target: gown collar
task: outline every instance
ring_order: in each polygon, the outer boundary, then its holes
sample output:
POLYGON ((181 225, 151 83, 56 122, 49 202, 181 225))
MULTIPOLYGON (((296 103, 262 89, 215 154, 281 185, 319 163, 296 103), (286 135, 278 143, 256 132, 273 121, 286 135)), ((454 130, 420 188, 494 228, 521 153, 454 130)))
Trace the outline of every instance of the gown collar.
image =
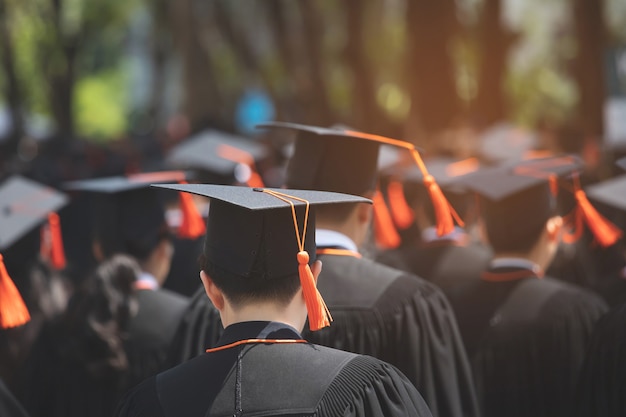
POLYGON ((316 246, 320 248, 327 248, 331 247, 349 250, 354 252, 358 252, 358 248, 354 241, 347 236, 339 232, 333 230, 325 229, 321 229, 317 228, 316 231, 316 246))
POLYGON ((222 335, 215 346, 224 346, 241 340, 252 339, 302 339, 302 337, 296 329, 285 323, 269 321, 248 321, 229 325, 224 331, 222 335))

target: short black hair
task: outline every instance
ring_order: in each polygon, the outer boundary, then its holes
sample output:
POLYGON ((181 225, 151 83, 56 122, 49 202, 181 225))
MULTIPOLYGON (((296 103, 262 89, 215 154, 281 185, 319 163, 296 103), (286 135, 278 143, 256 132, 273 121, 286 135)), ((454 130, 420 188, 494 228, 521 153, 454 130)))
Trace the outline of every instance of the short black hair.
POLYGON ((267 301, 272 301, 284 305, 288 304, 292 299, 301 286, 298 274, 293 274, 285 277, 277 278, 269 278, 264 274, 262 265, 255 265, 252 273, 253 277, 244 277, 228 271, 207 260, 207 256, 203 253, 200 257, 199 261, 202 269, 213 281, 217 287, 221 290, 233 305, 237 307, 250 302, 267 301))

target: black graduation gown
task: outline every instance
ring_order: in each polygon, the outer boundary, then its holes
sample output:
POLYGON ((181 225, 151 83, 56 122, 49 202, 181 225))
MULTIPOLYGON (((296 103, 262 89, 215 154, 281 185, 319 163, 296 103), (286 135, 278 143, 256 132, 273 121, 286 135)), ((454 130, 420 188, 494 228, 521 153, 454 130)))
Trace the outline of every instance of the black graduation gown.
MULTIPOLYGON (((74 342, 78 335, 70 333, 65 329, 62 322, 47 325, 36 343, 24 374, 24 379, 20 392, 20 398, 32 417, 110 417, 118 401, 129 388, 164 369, 167 352, 178 322, 188 303, 186 298, 165 290, 137 290, 138 313, 130 321, 128 334, 123 346, 126 355, 125 359, 109 357, 109 362, 117 362, 121 369, 94 372, 93 367, 103 365, 104 357, 98 362, 87 359, 91 353, 100 352, 102 342, 91 345, 83 343, 82 347, 76 348, 74 342), (127 361, 127 366, 123 367, 123 361, 127 361)), ((84 335, 81 340, 94 339, 84 335)), ((116 339, 108 342, 117 344, 116 339)))
POLYGON ((550 417, 569 416, 575 384, 584 356, 585 350, 595 322, 607 309, 606 304, 595 294, 573 285, 547 277, 539 280, 530 270, 516 267, 501 267, 487 270, 493 277, 508 277, 508 281, 483 281, 470 292, 458 307, 458 321, 473 367, 477 390, 485 417, 499 416, 524 417, 550 417))
POLYGON ((580 374, 575 400, 574 415, 582 417, 592 416, 613 417, 621 417, 626 416, 626 303, 615 307, 598 321, 594 330, 582 370, 580 374))
POLYGON ((125 345, 130 366, 129 387, 136 384, 166 368, 166 361, 168 352, 177 328, 189 303, 189 299, 171 291, 164 289, 151 290, 146 289, 137 291, 138 309, 137 313, 130 322, 128 338, 125 345))
POLYGON ((213 305, 207 296, 203 287, 198 289, 191 299, 188 306, 181 319, 169 349, 167 363, 168 367, 175 366, 197 356, 205 351, 209 346, 215 346, 221 335, 224 330, 218 310, 213 305))
MULTIPOLYGON (((128 393, 119 406, 117 415, 121 417, 218 416, 248 415, 331 416, 431 416, 430 412, 417 391, 397 369, 376 359, 305 343, 273 343, 269 344, 245 344, 202 355, 147 380, 128 393)), ((275 322, 244 322, 228 326, 217 346, 224 346, 237 341, 254 338, 269 339, 301 339, 300 335, 289 326, 275 322)))
POLYGON ((459 242, 451 240, 444 239, 431 242, 421 242, 382 252, 377 255, 376 260, 386 265, 412 273, 431 282, 440 288, 454 307, 457 299, 467 292, 473 286, 478 284, 481 272, 485 270, 493 256, 491 250, 486 246, 471 242, 459 242))
POLYGON ((26 417, 28 416, 26 412, 21 405, 12 394, 0 378, 0 416, 5 417, 26 417))
POLYGON ((470 367, 457 326, 453 311, 443 293, 432 284, 415 276, 377 263, 371 260, 349 256, 320 255, 324 267, 318 281, 318 287, 334 319, 331 326, 316 332, 305 333, 305 337, 313 343, 362 354, 370 355, 398 367, 419 390, 435 416, 478 416, 478 410, 470 367))

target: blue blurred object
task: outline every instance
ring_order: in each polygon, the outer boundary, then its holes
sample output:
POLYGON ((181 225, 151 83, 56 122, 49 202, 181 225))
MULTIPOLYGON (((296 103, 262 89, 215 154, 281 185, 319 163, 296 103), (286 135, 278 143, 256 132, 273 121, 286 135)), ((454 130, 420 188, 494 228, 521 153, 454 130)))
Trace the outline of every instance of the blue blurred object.
POLYGON ((257 134, 259 131, 254 128, 257 124, 273 120, 275 116, 275 108, 269 96, 263 91, 257 89, 247 91, 240 100, 237 106, 235 120, 238 131, 245 134, 257 134))

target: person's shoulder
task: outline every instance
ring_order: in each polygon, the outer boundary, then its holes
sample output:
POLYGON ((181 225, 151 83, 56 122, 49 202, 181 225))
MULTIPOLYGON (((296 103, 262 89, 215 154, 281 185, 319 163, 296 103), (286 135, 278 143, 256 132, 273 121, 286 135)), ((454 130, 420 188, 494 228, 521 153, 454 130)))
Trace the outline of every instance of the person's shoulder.
POLYGON ((164 416, 157 393, 156 384, 156 377, 153 376, 147 379, 132 389, 128 391, 118 404, 116 411, 114 415, 118 417, 159 417, 164 416))

